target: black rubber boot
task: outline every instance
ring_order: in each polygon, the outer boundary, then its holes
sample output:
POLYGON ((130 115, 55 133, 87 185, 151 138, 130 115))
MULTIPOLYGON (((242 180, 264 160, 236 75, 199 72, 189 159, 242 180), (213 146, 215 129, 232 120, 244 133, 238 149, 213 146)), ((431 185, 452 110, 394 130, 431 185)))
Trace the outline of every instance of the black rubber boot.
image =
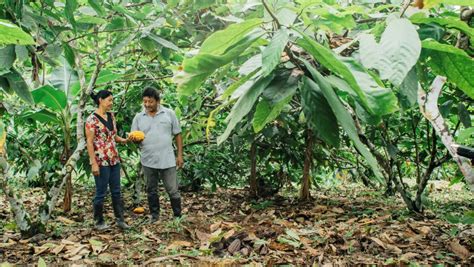
POLYGON ((170 199, 171 203, 171 206, 173 211, 173 215, 178 218, 181 217, 181 198, 172 198, 170 199))
POLYGON ((93 204, 93 213, 95 224, 95 229, 100 231, 105 230, 109 228, 109 226, 105 223, 103 215, 103 203, 99 203, 101 204, 93 204))
POLYGON ((148 194, 148 201, 151 217, 151 222, 153 223, 159 220, 160 207, 159 199, 158 195, 154 195, 148 194))
POLYGON ((126 230, 130 228, 125 222, 123 212, 123 204, 121 200, 121 198, 113 197, 112 200, 112 204, 114 212, 116 219, 117 226, 123 230, 126 230))

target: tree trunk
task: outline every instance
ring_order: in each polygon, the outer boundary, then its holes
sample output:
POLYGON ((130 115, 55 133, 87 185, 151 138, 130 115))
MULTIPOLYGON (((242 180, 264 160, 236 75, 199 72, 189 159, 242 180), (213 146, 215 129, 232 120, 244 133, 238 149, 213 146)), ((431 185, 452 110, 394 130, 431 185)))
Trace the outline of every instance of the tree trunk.
POLYGON ((251 169, 249 180, 250 189, 250 193, 249 191, 251 197, 257 197, 257 179, 256 175, 257 159, 257 148, 256 141, 253 141, 251 145, 250 151, 251 169))
POLYGON ((303 173, 301 185, 300 196, 300 200, 302 201, 306 201, 310 200, 310 184, 311 186, 310 179, 310 172, 312 165, 312 158, 313 142, 314 142, 313 138, 313 134, 311 130, 307 128, 306 133, 306 143, 305 156, 303 173))
POLYGON ((441 76, 437 76, 431 86, 430 90, 427 95, 421 87, 418 90, 418 101, 420 110, 424 117, 428 119, 443 143, 456 163, 457 163, 471 190, 474 192, 474 171, 469 161, 465 160, 458 156, 456 149, 452 146, 456 144, 444 120, 439 111, 437 101, 443 86, 446 81, 446 78, 441 76))

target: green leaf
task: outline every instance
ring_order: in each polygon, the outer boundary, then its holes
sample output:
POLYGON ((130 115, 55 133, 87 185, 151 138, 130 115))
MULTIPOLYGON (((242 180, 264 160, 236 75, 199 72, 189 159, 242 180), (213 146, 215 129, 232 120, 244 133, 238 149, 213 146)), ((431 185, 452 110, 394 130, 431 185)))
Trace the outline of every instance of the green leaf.
POLYGON ((440 18, 425 17, 423 13, 418 13, 410 17, 410 21, 413 23, 418 24, 426 24, 435 23, 439 25, 443 26, 447 28, 451 28, 456 29, 464 33, 469 36, 471 43, 474 43, 474 29, 470 27, 467 23, 458 19, 451 18, 447 17, 440 18))
POLYGON ((423 50, 422 57, 426 60, 428 65, 435 74, 445 76, 449 82, 456 84, 465 94, 474 99, 474 75, 474 60, 467 55, 464 51, 453 46, 439 43, 433 40, 425 40, 422 42, 423 50))
POLYGON ((226 50, 242 40, 247 34, 261 24, 263 20, 255 18, 245 21, 241 23, 233 24, 227 27, 226 29, 218 31, 212 34, 205 40, 201 46, 199 53, 207 53, 211 54, 218 55, 226 53, 226 50))
POLYGON ((284 108, 292 99, 293 95, 289 95, 287 98, 283 99, 275 104, 273 104, 266 99, 262 99, 257 105, 255 113, 253 117, 252 124, 255 133, 259 132, 270 122, 276 119, 281 112, 284 108))
POLYGON ((61 66, 52 71, 50 78, 49 76, 49 82, 53 87, 58 89, 63 90, 68 97, 70 96, 71 86, 77 82, 78 78, 75 72, 68 63, 66 59, 63 56, 61 59, 61 66))
POLYGON ((351 116, 339 99, 334 91, 330 85, 318 71, 311 66, 308 62, 304 61, 305 66, 310 72, 315 81, 318 85, 329 104, 335 115, 338 121, 353 142, 356 148, 366 160, 369 165, 373 171, 375 175, 374 176, 377 181, 381 182, 382 176, 378 164, 376 160, 365 145, 360 141, 355 124, 351 116))
POLYGON ((221 55, 209 54, 201 53, 192 58, 186 58, 183 63, 183 71, 176 73, 173 79, 178 85, 177 91, 180 96, 190 96, 206 79, 210 75, 217 69, 229 63, 243 52, 254 42, 260 37, 256 35, 250 35, 245 37, 233 46, 228 49, 225 54, 221 55))
POLYGON ((356 80, 354 76, 346 65, 338 59, 334 53, 329 49, 321 45, 310 38, 304 34, 300 32, 303 37, 302 39, 299 39, 297 43, 304 49, 313 56, 314 59, 319 62, 325 67, 331 71, 341 76, 350 86, 357 95, 359 99, 358 99, 367 110, 372 113, 373 112, 370 107, 367 99, 365 95, 356 80))
POLYGON ((354 60, 350 58, 342 58, 342 60, 350 70, 354 76, 358 84, 361 88, 367 99, 370 110, 372 110, 373 115, 381 116, 393 113, 399 109, 397 97, 395 95, 389 88, 384 88, 382 81, 376 81, 376 77, 372 76, 359 64, 354 60))
POLYGON ((176 51, 180 51, 180 48, 176 46, 176 45, 171 42, 160 37, 152 33, 148 34, 149 39, 150 38, 160 45, 164 47, 166 47, 172 49, 176 51))
POLYGON ((106 69, 102 69, 104 70, 101 70, 96 81, 96 86, 100 86, 100 85, 108 83, 112 81, 114 81, 120 78, 122 75, 115 73, 110 70, 106 69))
POLYGON ((387 27, 381 37, 380 43, 377 44, 373 35, 365 34, 361 35, 360 42, 360 58, 363 65, 369 69, 376 69, 380 74, 381 79, 386 79, 398 86, 402 83, 408 73, 418 60, 421 50, 421 43, 417 31, 408 19, 394 19, 389 22, 387 27))
POLYGON ((276 32, 271 41, 269 45, 263 50, 262 55, 262 61, 263 67, 262 65, 263 75, 265 76, 272 72, 275 67, 280 63, 280 59, 283 51, 288 41, 289 36, 287 30, 283 28, 276 32))
POLYGON ((111 55, 114 56, 115 56, 125 47, 135 38, 137 34, 131 34, 128 36, 113 47, 111 51, 111 55))
POLYGON ((239 122, 243 119, 244 116, 248 114, 254 105, 260 95, 272 80, 274 76, 273 74, 268 76, 260 79, 250 88, 242 95, 233 107, 230 113, 226 119, 226 122, 228 122, 227 127, 225 131, 222 135, 217 138, 217 142, 219 145, 227 139, 230 134, 237 124, 239 122))
POLYGON ((474 4, 472 0, 424 0, 424 8, 431 8, 436 6, 440 4, 450 5, 467 6, 474 6, 474 4))
POLYGON ((227 98, 233 94, 234 92, 235 91, 245 84, 261 70, 258 68, 241 78, 228 87, 224 92, 219 98, 219 100, 223 100, 227 98))
POLYGON ((19 61, 19 62, 23 62, 29 58, 29 54, 28 50, 25 46, 21 45, 15 45, 15 52, 16 56, 19 61))
POLYGON ((63 90, 59 90, 49 85, 45 85, 32 91, 31 93, 36 104, 42 103, 47 107, 54 111, 60 111, 66 108, 67 102, 67 97, 63 90))
POLYGON ((459 103, 458 106, 458 115, 461 122, 464 126, 465 128, 469 128, 473 125, 472 124, 469 111, 467 109, 463 103, 459 103))
POLYGON ((103 1, 101 0, 88 0, 89 5, 101 16, 105 16, 106 15, 106 11, 105 10, 102 6, 103 6, 103 1))
MULTIPOLYGON (((471 127, 460 131, 457 137, 456 138, 457 143, 467 143, 469 142, 465 142, 471 138, 474 138, 474 127, 471 127)), ((472 145, 472 142, 471 143, 472 145)))
POLYGON ((33 103, 33 99, 30 91, 28 86, 22 77, 19 72, 12 68, 9 73, 3 75, 7 80, 10 88, 21 98, 24 100, 29 103, 33 103))
POLYGON ((45 261, 42 257, 39 257, 38 262, 38 267, 47 267, 47 265, 45 261))
POLYGON ((301 105, 306 119, 310 128, 325 142, 334 147, 338 147, 340 141, 339 136, 339 127, 335 116, 329 104, 323 94, 319 86, 312 80, 305 76, 303 86, 300 88, 301 92, 301 105))
POLYGON ((74 12, 78 7, 78 5, 77 0, 66 0, 64 12, 65 12, 65 16, 74 29, 76 28, 76 22, 74 16, 74 12))
POLYGON ((15 62, 16 57, 15 50, 15 46, 13 45, 9 45, 1 49, 0 50, 0 70, 9 70, 13 65, 14 60, 15 62))
POLYGON ((51 123, 49 122, 59 123, 59 120, 56 114, 51 112, 47 110, 39 110, 41 111, 33 112, 29 111, 22 115, 21 118, 24 119, 30 119, 43 123, 51 123))
POLYGON ((32 37, 17 26, 14 24, 6 20, 0 19, 0 46, 12 44, 21 45, 30 45, 35 44, 35 42, 32 37))
POLYGON ((298 83, 300 79, 300 75, 293 73, 289 74, 289 75, 285 72, 277 75, 273 81, 268 86, 263 93, 263 96, 272 103, 274 104, 281 101, 289 96, 294 94, 298 87, 298 83))
POLYGON ((101 18, 96 17, 88 15, 81 15, 76 21, 76 23, 91 24, 98 24, 96 25, 106 24, 107 22, 107 21, 101 18))
POLYGON ((399 95, 400 102, 401 106, 405 109, 407 109, 413 106, 417 103, 418 81, 418 79, 415 66, 409 72, 400 86, 399 95))
POLYGON ((69 65, 74 67, 75 65, 75 55, 74 51, 69 44, 65 42, 62 46, 62 48, 63 46, 64 56, 67 61, 69 65))

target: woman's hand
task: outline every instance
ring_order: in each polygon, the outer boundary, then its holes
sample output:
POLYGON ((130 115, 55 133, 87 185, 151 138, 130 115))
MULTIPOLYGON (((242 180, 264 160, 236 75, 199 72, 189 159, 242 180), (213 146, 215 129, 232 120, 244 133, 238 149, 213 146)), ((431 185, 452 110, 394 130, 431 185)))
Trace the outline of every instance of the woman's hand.
POLYGON ((98 162, 94 162, 93 164, 92 162, 92 172, 94 176, 99 176, 100 173, 98 164, 96 163, 98 162))

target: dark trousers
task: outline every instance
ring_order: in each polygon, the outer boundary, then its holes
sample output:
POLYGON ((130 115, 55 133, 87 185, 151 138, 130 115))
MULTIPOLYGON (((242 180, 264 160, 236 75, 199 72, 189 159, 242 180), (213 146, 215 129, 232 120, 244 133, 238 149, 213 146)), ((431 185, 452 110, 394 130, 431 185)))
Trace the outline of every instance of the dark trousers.
POLYGON ((120 175, 120 164, 117 164, 113 166, 100 166, 100 170, 99 176, 94 176, 95 180, 96 190, 95 196, 93 201, 94 207, 94 219, 99 223, 103 222, 103 211, 104 201, 110 187, 112 199, 112 204, 116 218, 123 221, 123 208, 121 196, 120 175))
POLYGON ((165 169, 157 169, 143 166, 144 175, 145 175, 147 183, 147 195, 150 211, 152 217, 157 218, 159 214, 160 209, 158 191, 158 180, 162 180, 165 188, 169 196, 174 216, 181 217, 181 197, 178 188, 178 184, 176 171, 176 167, 173 167, 165 169))

